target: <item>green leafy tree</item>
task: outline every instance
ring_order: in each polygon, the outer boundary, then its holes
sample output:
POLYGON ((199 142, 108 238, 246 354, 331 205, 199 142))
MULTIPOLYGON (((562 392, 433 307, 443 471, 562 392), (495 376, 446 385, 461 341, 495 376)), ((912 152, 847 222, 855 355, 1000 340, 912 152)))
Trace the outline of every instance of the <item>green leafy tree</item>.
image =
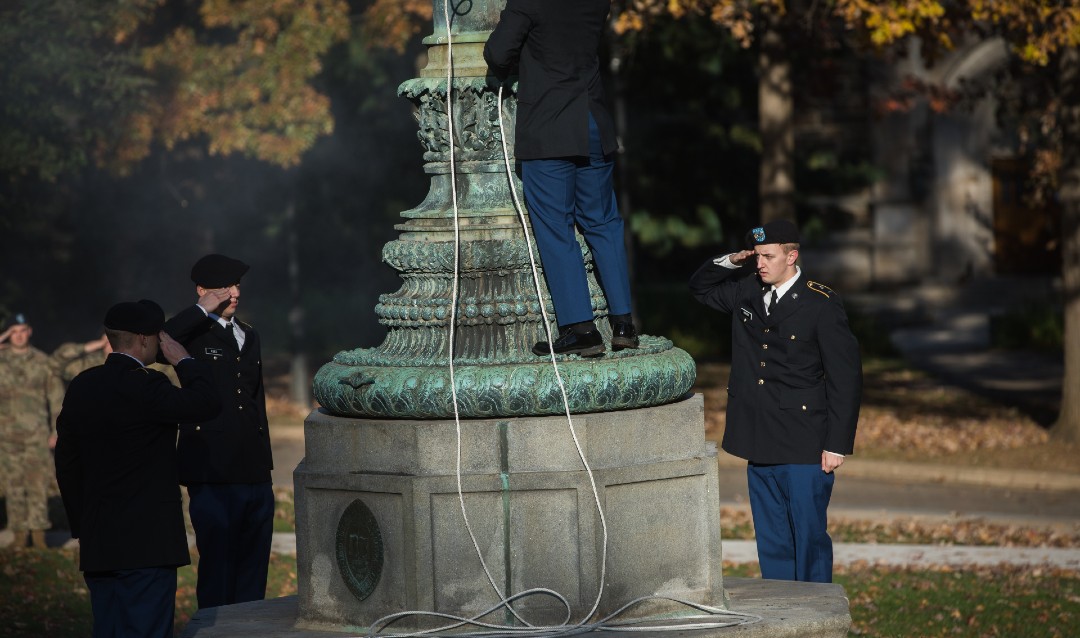
POLYGON ((16 0, 0 6, 0 44, 6 50, 0 65, 4 115, 0 128, 0 172, 14 177, 32 175, 48 180, 91 163, 123 173, 148 156, 155 143, 170 149, 190 139, 203 143, 211 154, 239 154, 284 167, 294 166, 317 138, 333 130, 328 99, 310 84, 321 69, 321 58, 331 45, 349 35, 349 6, 342 0, 209 0, 185 2, 180 0, 16 0))

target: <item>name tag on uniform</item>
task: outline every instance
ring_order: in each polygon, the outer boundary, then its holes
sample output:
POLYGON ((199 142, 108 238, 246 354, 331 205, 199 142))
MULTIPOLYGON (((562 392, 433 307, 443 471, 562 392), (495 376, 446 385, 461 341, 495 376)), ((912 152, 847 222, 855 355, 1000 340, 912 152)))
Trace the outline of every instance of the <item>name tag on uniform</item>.
POLYGON ((744 308, 740 308, 741 312, 743 316, 743 320, 744 322, 753 320, 753 316, 752 312, 744 308))
POLYGON ((224 352, 222 348, 207 347, 203 350, 205 354, 213 356, 223 356, 224 352))

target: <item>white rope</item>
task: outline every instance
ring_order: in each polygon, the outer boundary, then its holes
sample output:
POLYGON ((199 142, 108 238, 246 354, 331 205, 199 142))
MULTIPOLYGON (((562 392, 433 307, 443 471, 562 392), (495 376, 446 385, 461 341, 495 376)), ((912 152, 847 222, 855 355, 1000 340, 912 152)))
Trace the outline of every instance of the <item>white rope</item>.
POLYGON ((544 302, 527 223, 514 183, 514 174, 510 165, 508 148, 504 125, 502 106, 503 87, 500 85, 497 98, 499 128, 505 167, 513 202, 520 221, 527 246, 534 286, 549 347, 549 356, 560 392, 569 429, 580 459, 587 473, 601 525, 602 533, 601 570, 597 595, 592 608, 579 623, 585 623, 596 611, 601 601, 606 581, 606 562, 608 543, 608 532, 605 515, 600 501, 594 475, 581 446, 572 419, 567 395, 556 358, 550 320, 544 302))
MULTIPOLYGON (((469 618, 437 612, 403 612, 382 618, 370 626, 368 635, 384 638, 407 638, 441 636, 489 638, 525 636, 529 637, 558 638, 590 632, 595 630, 633 632, 674 631, 716 629, 740 625, 748 625, 764 620, 760 615, 732 611, 667 596, 653 595, 635 599, 594 623, 565 624, 542 627, 516 627, 484 622, 479 619, 503 607, 503 602, 469 618), (454 620, 453 628, 469 625, 490 630, 465 633, 439 634, 444 628, 394 634, 380 633, 382 629, 403 618, 414 616, 454 620), (656 600, 663 600, 677 603, 705 613, 701 614, 670 614, 661 621, 648 617, 619 621, 613 620, 632 607, 642 603, 656 600), (726 616, 729 620, 717 620, 726 616)), ((511 597, 510 602, 535 593, 546 593, 563 599, 549 590, 539 590, 535 592, 523 592, 511 597)))
POLYGON ((550 322, 544 302, 527 222, 514 183, 514 174, 510 165, 502 111, 502 85, 498 92, 499 127, 505 167, 514 205, 526 240, 535 290, 549 346, 549 356, 560 392, 569 429, 580 459, 587 473, 602 529, 601 571, 597 596, 590 611, 578 622, 569 624, 573 609, 566 597, 549 588, 532 588, 507 597, 499 588, 484 558, 469 520, 464 498, 461 467, 462 440, 454 361, 460 266, 460 236, 452 106, 453 50, 449 9, 450 0, 443 0, 443 10, 447 31, 447 62, 446 109, 448 126, 451 199, 454 223, 454 274, 452 282, 449 342, 448 347, 449 370, 456 434, 456 486, 462 517, 477 556, 490 585, 499 597, 497 604, 471 617, 428 611, 405 611, 386 616, 373 622, 367 635, 388 638, 428 637, 466 626, 480 627, 488 631, 452 634, 456 637, 492 638, 527 636, 559 638, 601 629, 612 631, 673 631, 695 629, 714 629, 761 621, 760 616, 729 611, 683 600, 655 595, 636 599, 596 622, 588 623, 599 607, 604 591, 608 542, 608 530, 594 475, 585 455, 573 424, 567 395, 555 354, 550 322), (631 607, 646 600, 670 600, 707 613, 703 615, 682 616, 683 621, 711 618, 712 622, 668 624, 654 623, 648 618, 618 622, 609 622, 631 607), (558 625, 536 626, 523 619, 513 607, 515 601, 534 595, 546 595, 555 598, 567 610, 564 620, 558 625), (432 629, 398 634, 380 633, 396 621, 409 617, 442 619, 450 623, 432 629), (517 626, 486 622, 481 619, 501 608, 507 609, 523 625, 517 626), (727 615, 737 620, 715 621, 716 615, 727 615))
MULTIPOLYGON (((461 465, 462 459, 462 438, 454 361, 458 299, 458 285, 460 270, 460 231, 458 201, 457 195, 452 87, 453 79, 453 49, 449 11, 450 0, 444 0, 443 9, 447 32, 447 47, 446 106, 448 134, 451 199, 454 223, 454 271, 452 280, 448 351, 450 383, 456 434, 456 485, 462 517, 477 556, 489 583, 500 598, 500 606, 505 606, 520 622, 525 622, 506 600, 505 596, 498 586, 484 558, 468 517, 463 494, 461 465)), ((461 623, 445 628, 450 629, 461 623)))

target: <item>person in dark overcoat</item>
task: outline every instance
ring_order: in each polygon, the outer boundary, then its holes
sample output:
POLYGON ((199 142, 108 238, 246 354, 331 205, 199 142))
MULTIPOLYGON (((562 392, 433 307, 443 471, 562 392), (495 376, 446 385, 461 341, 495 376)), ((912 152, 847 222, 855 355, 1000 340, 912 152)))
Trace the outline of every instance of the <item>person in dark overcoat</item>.
POLYGON ((176 440, 179 423, 212 419, 220 409, 220 401, 207 366, 191 358, 183 347, 161 331, 165 315, 156 303, 145 301, 115 304, 105 317, 106 333, 113 350, 102 365, 85 370, 72 380, 59 415, 55 462, 57 480, 73 537, 80 540, 79 562, 90 593, 94 636, 172 637, 178 566, 190 564, 177 469, 176 440), (166 360, 174 366, 182 387, 175 387, 164 374, 148 367, 160 350, 166 360))
POLYGON ((515 155, 521 164, 521 178, 533 230, 560 331, 551 346, 543 340, 532 348, 536 355, 565 354, 600 357, 605 351, 604 342, 594 323, 594 312, 583 257, 574 231, 577 226, 591 249, 598 275, 608 306, 612 349, 637 348, 640 342, 631 316, 632 308, 623 226, 612 185, 613 155, 618 147, 613 119, 605 103, 598 52, 610 7, 610 0, 508 0, 498 23, 485 44, 484 56, 494 76, 504 83, 515 69, 518 76, 515 155))
POLYGON ((223 410, 213 419, 181 426, 178 443, 181 483, 188 488, 189 512, 199 554, 196 595, 199 609, 264 599, 272 538, 274 499, 271 477, 273 463, 266 410, 259 334, 252 326, 236 319, 241 279, 249 268, 244 262, 217 253, 200 258, 190 271, 198 301, 166 321, 165 331, 187 347, 193 357, 210 365, 214 382, 223 399, 223 410))
POLYGON ((832 289, 808 278, 797 264, 800 239, 795 225, 780 219, 754 229, 746 236, 749 249, 707 260, 692 276, 689 289, 699 302, 732 316, 732 359, 723 450, 748 461, 748 485, 762 577, 773 579, 832 582, 832 543, 827 531, 827 510, 837 469, 853 450, 860 404, 862 377, 859 346, 850 329, 842 300, 832 289))

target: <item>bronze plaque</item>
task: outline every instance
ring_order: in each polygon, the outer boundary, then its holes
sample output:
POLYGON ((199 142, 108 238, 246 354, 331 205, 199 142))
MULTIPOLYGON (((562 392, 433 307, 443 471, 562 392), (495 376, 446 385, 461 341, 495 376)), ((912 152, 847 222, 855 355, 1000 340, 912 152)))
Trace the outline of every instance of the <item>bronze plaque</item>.
POLYGON ((365 600, 374 590, 382 573, 384 558, 382 536, 375 516, 362 500, 356 499, 347 507, 339 520, 336 537, 336 555, 339 568, 346 586, 359 601, 365 600))

